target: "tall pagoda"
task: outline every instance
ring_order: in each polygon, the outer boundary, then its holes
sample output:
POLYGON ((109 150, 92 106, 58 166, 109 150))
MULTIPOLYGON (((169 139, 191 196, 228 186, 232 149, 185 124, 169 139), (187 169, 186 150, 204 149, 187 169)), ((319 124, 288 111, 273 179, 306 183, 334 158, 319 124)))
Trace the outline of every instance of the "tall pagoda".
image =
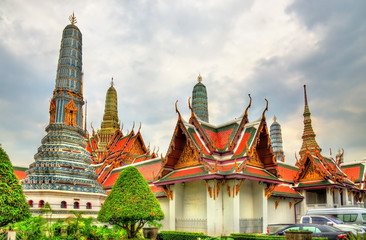
POLYGON ((113 79, 112 77, 111 85, 108 89, 106 94, 105 107, 103 118, 103 120, 101 124, 101 128, 98 132, 99 141, 98 143, 98 147, 96 151, 99 160, 104 155, 108 153, 107 146, 111 138, 120 127, 118 116, 118 107, 117 94, 116 90, 113 85, 113 79))
POLYGON ((192 93, 192 107, 193 111, 201 121, 209 122, 207 93, 206 88, 204 84, 202 84, 202 78, 200 74, 198 77, 198 82, 194 87, 192 93))
POLYGON ((277 119, 275 115, 274 117, 274 122, 271 124, 270 129, 270 137, 271 143, 273 150, 273 152, 278 162, 279 161, 284 161, 284 157, 283 144, 282 137, 281 126, 277 121, 277 119))
POLYGON ((27 177, 22 180, 22 184, 30 205, 32 212, 37 212, 36 208, 41 208, 47 201, 51 206, 53 210, 58 209, 57 213, 55 217, 67 217, 67 209, 81 209, 89 214, 97 214, 100 207, 106 196, 102 186, 97 181, 97 175, 90 166, 92 160, 86 149, 86 144, 84 140, 85 132, 82 127, 83 117, 82 112, 82 108, 84 104, 83 93, 82 50, 82 35, 78 27, 75 25, 76 19, 74 13, 70 18, 71 24, 67 25, 63 31, 57 70, 55 89, 54 89, 49 111, 50 117, 49 124, 46 128, 47 135, 42 139, 42 143, 34 157, 35 161, 31 164, 26 172, 27 177))

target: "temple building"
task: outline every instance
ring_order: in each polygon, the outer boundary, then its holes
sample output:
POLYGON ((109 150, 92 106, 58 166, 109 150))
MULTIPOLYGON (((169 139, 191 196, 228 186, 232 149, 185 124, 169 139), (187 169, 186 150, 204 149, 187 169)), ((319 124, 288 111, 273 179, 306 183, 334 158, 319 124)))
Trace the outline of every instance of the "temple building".
POLYGON ((113 85, 113 78, 111 84, 111 85, 107 91, 103 119, 100 130, 98 130, 96 134, 94 131, 87 141, 87 150, 93 160, 91 166, 98 175, 97 181, 102 185, 105 191, 109 193, 122 170, 124 166, 127 166, 133 164, 137 166, 141 172, 151 171, 149 176, 144 175, 146 180, 150 183, 152 190, 157 190, 152 185, 152 171, 156 168, 160 168, 160 159, 157 158, 157 153, 154 148, 151 152, 149 145, 147 148, 144 142, 140 131, 141 127, 141 124, 136 133, 133 126, 130 132, 124 135, 120 126, 118 118, 118 107, 117 92, 113 85), (147 163, 148 169, 142 170, 147 163), (156 159, 152 161, 148 160, 156 159))
POLYGON ((303 115, 304 117, 304 129, 302 138, 303 140, 301 148, 299 152, 300 159, 295 162, 298 169, 297 173, 294 178, 294 189, 301 193, 306 199, 299 205, 298 218, 302 215, 306 214, 306 211, 311 208, 353 206, 360 204, 363 201, 365 194, 364 188, 360 188, 354 184, 355 179, 351 180, 343 170, 341 164, 343 156, 343 153, 338 155, 336 159, 332 157, 327 157, 321 154, 321 150, 315 138, 316 135, 313 130, 311 122, 310 111, 308 104, 306 91, 306 87, 304 84, 304 92, 305 106, 303 115))
POLYGON ((70 209, 84 212, 91 216, 97 216, 99 210, 106 196, 101 184, 97 182, 97 175, 91 166, 92 160, 86 149, 86 144, 84 140, 85 132, 82 127, 83 119, 82 109, 84 104, 83 97, 82 54, 82 35, 76 24, 74 13, 71 17, 71 24, 67 25, 63 31, 56 78, 56 84, 50 104, 50 108, 49 112, 50 116, 49 124, 46 128, 47 135, 42 139, 42 143, 34 157, 35 161, 31 164, 26 172, 27 177, 23 178, 21 182, 31 210, 33 214, 40 213, 39 208, 48 203, 54 211, 52 216, 55 218, 64 218, 71 215, 70 209))
POLYGON ((154 185, 163 188, 166 198, 158 198, 165 214, 165 223, 169 230, 194 231, 201 231, 214 236, 228 234, 234 232, 264 232, 268 223, 280 218, 286 222, 294 222, 294 212, 293 203, 303 198, 299 193, 292 189, 288 181, 281 178, 280 170, 272 150, 265 114, 268 108, 268 101, 262 114, 257 120, 249 122, 248 111, 251 105, 251 97, 249 103, 244 113, 240 117, 219 125, 213 125, 198 117, 193 107, 189 104, 191 116, 188 121, 184 120, 179 111, 176 103, 176 110, 178 118, 166 156, 162 160, 162 166, 155 178, 154 185), (281 211, 281 218, 272 212, 281 211))
POLYGON ((107 145, 112 137, 116 131, 120 129, 120 126, 118 118, 118 108, 117 93, 113 85, 113 79, 112 77, 111 85, 107 91, 105 103, 105 108, 103 118, 103 120, 101 124, 101 128, 98 132, 99 141, 98 142, 98 148, 96 149, 97 159, 101 159, 108 154, 107 145))
POLYGON ((327 207, 358 206, 362 205, 366 191, 366 162, 344 163, 343 155, 344 151, 339 151, 335 158, 324 156, 316 140, 316 136, 311 123, 311 114, 304 85, 305 106, 303 115, 304 119, 304 128, 302 136, 302 145, 295 165, 285 164, 281 128, 275 117, 268 131, 266 116, 268 101, 266 100, 262 114, 249 121, 249 112, 252 102, 250 94, 248 105, 240 116, 227 122, 216 125, 209 122, 207 91, 200 74, 188 103, 190 117, 186 120, 181 115, 176 101, 175 106, 177 117, 175 128, 171 130, 171 139, 168 149, 164 150, 165 155, 158 156, 159 149, 150 150, 150 144, 146 147, 141 132, 141 123, 137 131, 133 125, 132 130, 124 133, 118 118, 118 100, 113 78, 106 94, 104 113, 100 129, 88 135, 86 129, 82 129, 83 115, 82 35, 76 24, 76 20, 73 14, 70 23, 63 31, 55 87, 49 108, 50 121, 46 129, 47 133, 34 157, 35 161, 27 168, 14 167, 14 172, 21 181, 33 214, 39 214, 42 206, 47 202, 52 206, 54 218, 65 218, 71 215, 70 210, 80 211, 95 218, 101 206, 125 166, 134 165, 142 174, 160 203, 165 215, 162 230, 173 230, 203 232, 211 236, 228 235, 235 232, 248 233, 265 233, 268 224, 285 223, 294 223, 311 208, 327 207))

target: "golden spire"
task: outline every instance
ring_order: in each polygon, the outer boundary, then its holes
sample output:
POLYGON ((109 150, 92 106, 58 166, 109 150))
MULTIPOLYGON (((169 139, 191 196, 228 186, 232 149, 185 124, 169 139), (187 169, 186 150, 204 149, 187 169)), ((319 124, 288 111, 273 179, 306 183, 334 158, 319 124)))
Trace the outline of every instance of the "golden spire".
POLYGON ((113 78, 112 76, 111 82, 111 86, 113 86, 114 85, 113 78))
POLYGON ((202 82, 202 78, 200 74, 198 76, 198 81, 199 83, 202 82))
POLYGON ((77 20, 75 16, 74 11, 73 14, 69 16, 69 19, 72 25, 75 25, 77 22, 77 20))
POLYGON ((275 115, 274 116, 273 120, 275 123, 277 119, 275 115))
POLYGON ((306 85, 304 85, 304 94, 305 106, 303 115, 304 117, 304 129, 302 138, 303 140, 302 146, 300 150, 300 155, 301 157, 305 154, 308 149, 312 155, 313 154, 317 151, 320 153, 321 149, 318 145, 315 138, 316 134, 314 132, 312 127, 310 115, 311 115, 308 104, 306 90, 306 85))

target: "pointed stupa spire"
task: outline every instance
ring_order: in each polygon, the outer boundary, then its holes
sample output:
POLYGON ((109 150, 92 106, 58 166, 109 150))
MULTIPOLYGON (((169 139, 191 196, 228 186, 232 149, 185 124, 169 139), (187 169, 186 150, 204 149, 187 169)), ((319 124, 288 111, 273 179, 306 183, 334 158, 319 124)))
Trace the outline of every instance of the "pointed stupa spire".
POLYGON ((77 22, 77 20, 73 11, 72 15, 69 16, 70 23, 73 25, 75 25, 77 22))
POLYGON ((204 84, 202 84, 202 78, 200 74, 199 74, 197 79, 198 83, 194 86, 192 94, 192 107, 193 111, 197 116, 197 117, 206 122, 209 122, 208 109, 207 93, 206 88, 204 84))
MULTIPOLYGON (((46 134, 41 141, 41 145, 34 156, 35 162, 31 163, 26 173, 27 177, 22 179, 22 184, 24 192, 28 200, 35 201, 42 199, 46 200, 52 206, 56 206, 60 204, 60 196, 66 202, 84 203, 89 202, 94 206, 92 210, 85 209, 91 216, 95 216, 95 206, 100 206, 106 197, 105 192, 101 184, 96 181, 98 177, 91 165, 93 161, 89 152, 86 151, 85 132, 83 128, 83 114, 82 114, 84 102, 82 87, 82 36, 81 32, 76 25, 68 24, 62 32, 61 43, 54 90, 52 99, 50 103, 50 119, 49 124, 46 128, 46 134)), ((65 217, 64 212, 61 211, 52 213, 56 220, 65 217)), ((32 213, 38 215, 39 209, 31 209, 32 213)), ((72 24, 76 21, 73 13, 72 24)))
POLYGON ((318 145, 315 138, 316 135, 313 130, 311 122, 311 118, 310 115, 311 115, 308 104, 306 90, 306 85, 304 85, 304 94, 305 106, 303 115, 304 117, 304 129, 302 139, 303 139, 302 146, 299 153, 301 157, 305 154, 308 149, 310 153, 314 154, 316 150, 320 153, 321 149, 318 145))
POLYGON ((274 116, 274 121, 270 127, 270 138, 273 151, 277 161, 284 161, 284 155, 282 138, 281 127, 277 120, 276 116, 274 116))
POLYGON ((120 126, 118 118, 117 99, 117 93, 115 87, 114 89, 114 85, 113 76, 111 80, 111 85, 107 91, 106 96, 104 113, 103 118, 103 120, 101 124, 101 128, 98 132, 99 138, 100 136, 100 141, 98 144, 98 148, 97 152, 103 152, 107 151, 106 147, 111 137, 116 131, 120 129, 120 126))

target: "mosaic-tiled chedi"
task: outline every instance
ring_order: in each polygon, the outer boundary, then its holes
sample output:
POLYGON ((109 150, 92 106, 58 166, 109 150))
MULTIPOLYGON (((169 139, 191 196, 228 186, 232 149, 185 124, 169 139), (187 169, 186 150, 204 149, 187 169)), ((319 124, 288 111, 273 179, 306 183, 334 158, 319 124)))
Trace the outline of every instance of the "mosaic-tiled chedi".
POLYGON ((285 156, 284 156, 282 136, 281 130, 281 126, 277 121, 277 119, 275 115, 274 118, 274 122, 271 124, 270 129, 270 137, 271 143, 273 150, 273 152, 278 162, 279 161, 284 161, 285 156))
POLYGON ((204 84, 202 84, 202 78, 200 74, 198 77, 198 83, 194 86, 192 94, 192 107, 193 111, 197 116, 200 120, 202 120, 209 123, 208 108, 207 93, 206 88, 204 84))
POLYGON ((49 124, 46 128, 47 135, 42 139, 42 143, 34 157, 36 161, 31 164, 28 171, 26 172, 28 177, 22 180, 22 185, 25 190, 34 190, 38 189, 57 190, 92 193, 105 193, 101 185, 96 181, 97 177, 93 169, 89 166, 92 161, 89 154, 86 149, 86 144, 84 138, 85 132, 82 128, 83 117, 82 108, 84 103, 83 98, 82 45, 82 35, 75 23, 75 18, 73 14, 71 19, 71 24, 67 25, 63 31, 56 78, 56 84, 49 110, 50 118, 49 124))

